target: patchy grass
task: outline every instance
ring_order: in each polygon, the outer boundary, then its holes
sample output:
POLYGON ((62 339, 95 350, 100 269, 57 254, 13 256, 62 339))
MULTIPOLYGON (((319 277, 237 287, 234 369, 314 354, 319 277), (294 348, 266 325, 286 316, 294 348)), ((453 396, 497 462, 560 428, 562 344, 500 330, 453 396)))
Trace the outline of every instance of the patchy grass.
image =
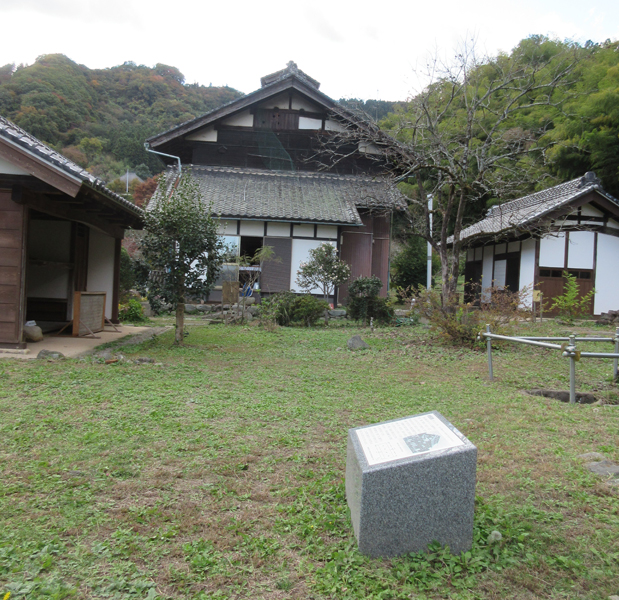
MULTIPOLYGON (((353 353, 345 351, 347 338, 360 331, 349 327, 264 331, 257 327, 200 326, 190 321, 186 348, 172 347, 173 332, 139 346, 122 348, 127 359, 148 355, 161 364, 101 364, 89 359, 54 362, 0 360, 0 599, 10 590, 12 598, 316 598, 422 599, 427 598, 605 598, 618 592, 619 492, 584 470, 576 456, 595 450, 619 462, 619 407, 566 404, 522 392, 535 387, 567 389, 569 364, 555 351, 504 345, 494 352, 495 383, 488 383, 484 350, 461 350, 435 345, 422 328, 362 330, 372 350, 353 353), (343 493, 347 428, 437 409, 479 447, 474 546, 460 557, 434 545, 428 554, 374 561, 358 554, 343 493), (504 535, 501 544, 489 545, 486 538, 495 528, 504 535)), ((610 361, 582 360, 577 366, 577 389, 613 394, 610 361)), ((559 325, 523 326, 526 331, 565 334, 559 325)))

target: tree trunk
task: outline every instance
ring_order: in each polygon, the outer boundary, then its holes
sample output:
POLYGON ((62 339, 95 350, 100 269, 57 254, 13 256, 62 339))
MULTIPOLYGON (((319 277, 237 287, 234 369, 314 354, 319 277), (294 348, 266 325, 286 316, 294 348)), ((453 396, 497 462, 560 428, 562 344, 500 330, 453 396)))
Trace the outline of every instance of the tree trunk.
POLYGON ((184 341, 184 323, 185 307, 185 303, 183 302, 177 304, 176 311, 176 323, 175 344, 182 345, 184 341))
POLYGON ((459 258, 454 255, 453 250, 450 250, 442 245, 440 249, 441 269, 442 293, 442 308, 449 310, 455 308, 459 268, 459 258))

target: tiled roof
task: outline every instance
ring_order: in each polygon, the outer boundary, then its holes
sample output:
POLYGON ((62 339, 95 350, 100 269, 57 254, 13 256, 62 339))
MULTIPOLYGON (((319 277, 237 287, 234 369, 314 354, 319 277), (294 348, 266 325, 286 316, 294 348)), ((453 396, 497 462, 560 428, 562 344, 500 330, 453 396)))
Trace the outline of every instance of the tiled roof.
POLYGON ((317 89, 320 87, 320 83, 299 69, 294 61, 289 61, 285 69, 276 72, 265 76, 261 78, 261 85, 264 87, 291 75, 295 75, 304 80, 317 89))
POLYGON ((510 230, 530 230, 538 219, 592 191, 596 191, 609 200, 619 206, 619 202, 612 196, 604 191, 598 178, 591 171, 584 176, 530 195, 494 206, 488 210, 487 215, 484 219, 464 229, 461 233, 462 240, 476 236, 491 235, 510 230))
MULTIPOLYGON (((191 165, 183 167, 183 173, 190 172, 198 183, 204 199, 212 205, 213 213, 224 217, 338 224, 362 225, 357 208, 384 209, 397 209, 405 207, 404 197, 385 180, 371 177, 308 172, 283 172, 241 168, 191 165)), ((170 168, 168 180, 168 186, 177 171, 170 168)))
POLYGON ((80 180, 85 184, 101 193, 130 213, 142 217, 143 213, 142 209, 106 187, 104 182, 91 174, 78 165, 60 154, 4 117, 0 116, 0 136, 20 147, 30 152, 42 161, 55 168, 65 172, 71 176, 80 180))

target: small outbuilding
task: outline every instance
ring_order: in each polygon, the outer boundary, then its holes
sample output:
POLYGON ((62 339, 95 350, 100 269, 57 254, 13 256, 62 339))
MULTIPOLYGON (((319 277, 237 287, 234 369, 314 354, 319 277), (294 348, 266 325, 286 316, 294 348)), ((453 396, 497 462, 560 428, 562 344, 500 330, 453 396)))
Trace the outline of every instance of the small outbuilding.
MULTIPOLYGON (((484 219, 462 231, 461 238, 468 247, 466 256, 465 279, 468 284, 481 284, 481 302, 491 302, 490 286, 514 290, 525 288, 541 290, 545 304, 550 304, 555 297, 563 293, 566 272, 576 277, 581 296, 595 288, 594 298, 589 307, 589 314, 596 315, 619 308, 619 201, 605 191, 595 173, 589 171, 584 176, 533 194, 492 207, 484 219)), ((532 292, 526 297, 530 307, 532 303, 532 292)))
POLYGON ((0 348, 25 348, 23 328, 26 321, 34 320, 45 330, 59 328, 73 319, 74 292, 106 292, 105 316, 113 322, 118 322, 119 280, 121 243, 126 228, 141 229, 143 210, 106 188, 103 182, 58 153, 5 118, 0 116, 0 348))

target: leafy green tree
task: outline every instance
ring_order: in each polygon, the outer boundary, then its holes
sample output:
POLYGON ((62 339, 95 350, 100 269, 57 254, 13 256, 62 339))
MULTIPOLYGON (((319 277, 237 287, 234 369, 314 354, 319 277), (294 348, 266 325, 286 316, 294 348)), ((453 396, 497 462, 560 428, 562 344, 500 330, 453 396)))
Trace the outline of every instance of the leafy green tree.
MULTIPOLYGON (((309 251, 310 259, 300 265, 296 281, 300 288, 308 293, 317 288, 322 290, 324 301, 328 302, 329 296, 334 293, 335 287, 346 283, 351 275, 350 266, 338 257, 337 250, 332 244, 325 242, 318 247, 309 251)), ((325 310, 324 316, 326 326, 328 323, 328 310, 325 310)))
MULTIPOLYGON (((425 286, 427 282, 427 242, 418 236, 410 236, 405 242, 401 250, 393 259, 391 263, 391 272, 393 285, 401 289, 413 288, 421 285, 425 286)), ((436 256, 434 253, 432 268, 433 273, 437 271, 436 256)))
POLYGON ((452 305, 451 298, 455 295, 462 247, 461 233, 468 219, 476 220, 491 198, 509 198, 539 183, 544 173, 543 167, 545 146, 538 142, 560 113, 560 107, 574 81, 573 75, 579 58, 579 48, 536 37, 523 40, 511 54, 494 57, 478 56, 474 45, 460 48, 452 64, 445 64, 437 58, 429 62, 425 81, 432 81, 409 102, 405 109, 386 120, 383 125, 391 135, 374 124, 359 120, 342 132, 324 134, 322 151, 330 153, 333 165, 346 158, 355 143, 374 148, 368 156, 397 181, 407 181, 414 189, 408 208, 410 231, 431 243, 441 262, 442 297, 446 307, 452 305), (428 197, 433 196, 433 231, 429 228, 430 216, 428 197))
POLYGON ((348 315, 355 320, 362 321, 366 326, 368 319, 374 318, 378 323, 387 324, 394 319, 394 311, 386 298, 378 297, 383 285, 382 281, 376 276, 370 277, 359 277, 351 283, 348 289, 348 315))
POLYGON ((217 226, 211 215, 210 210, 202 198, 197 184, 190 175, 185 174, 180 179, 176 188, 168 198, 163 191, 150 205, 144 220, 144 235, 139 243, 143 259, 151 273, 148 288, 148 298, 156 303, 162 301, 176 309, 176 328, 175 343, 183 344, 185 303, 188 296, 206 298, 213 286, 224 258, 224 245, 217 231, 217 226))
POLYGON ((553 172, 563 179, 575 178, 588 171, 595 171, 606 190, 615 196, 619 195, 619 42, 611 42, 600 46, 594 45, 587 49, 587 55, 579 69, 579 80, 575 88, 577 95, 567 105, 563 115, 545 138, 549 145, 550 166, 553 172))
POLYGON ((334 293, 335 287, 346 283, 350 277, 351 273, 350 266, 338 257, 337 250, 332 244, 325 242, 318 247, 309 251, 310 258, 307 262, 301 263, 298 273, 296 281, 302 291, 310 292, 313 289, 317 288, 321 290, 325 301, 334 293))

